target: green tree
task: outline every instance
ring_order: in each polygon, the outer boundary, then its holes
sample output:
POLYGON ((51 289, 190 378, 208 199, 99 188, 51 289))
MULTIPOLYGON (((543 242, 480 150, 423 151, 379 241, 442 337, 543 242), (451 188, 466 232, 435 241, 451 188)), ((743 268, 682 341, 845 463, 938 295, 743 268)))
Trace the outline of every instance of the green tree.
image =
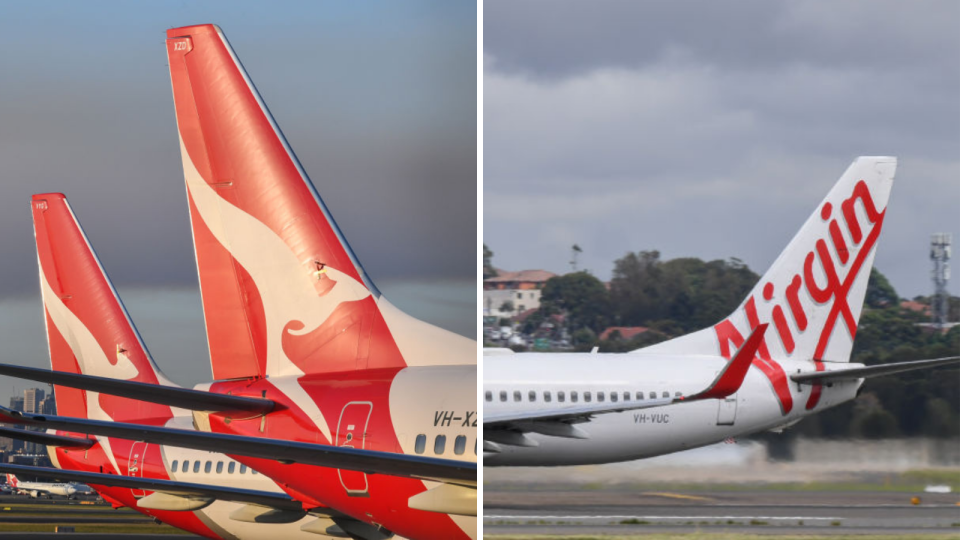
POLYGON ((567 329, 574 332, 582 328, 588 328, 595 333, 602 331, 608 321, 609 307, 609 293, 602 282, 587 272, 581 271, 551 278, 546 283, 542 291, 540 311, 542 315, 564 314, 567 329))
POLYGON ((487 246, 484 242, 483 247, 483 278, 486 279, 491 277, 495 277, 498 275, 495 268, 492 265, 492 258, 494 254, 487 246))
POLYGON ((937 437, 957 437, 960 433, 960 419, 955 411, 947 400, 939 397, 930 397, 926 403, 926 411, 923 429, 925 435, 937 437))
POLYGON ((899 297, 887 278, 873 266, 868 283, 865 300, 865 304, 871 308, 882 308, 888 306, 894 306, 899 304, 899 297))
POLYGON ((706 261, 695 258, 680 258, 661 262, 659 251, 642 251, 637 253, 629 253, 615 262, 610 288, 613 312, 620 324, 632 326, 669 323, 683 331, 691 331, 715 324, 734 311, 760 278, 738 259, 706 261))
POLYGON ((575 346, 581 347, 585 350, 594 346, 597 340, 597 334, 586 326, 575 331, 572 335, 572 344, 575 346))
POLYGON ((664 318, 663 299, 668 294, 665 290, 664 278, 660 265, 660 252, 655 250, 628 254, 614 262, 613 275, 610 284, 610 293, 613 310, 618 317, 620 324, 627 326, 637 326, 653 320, 664 318))

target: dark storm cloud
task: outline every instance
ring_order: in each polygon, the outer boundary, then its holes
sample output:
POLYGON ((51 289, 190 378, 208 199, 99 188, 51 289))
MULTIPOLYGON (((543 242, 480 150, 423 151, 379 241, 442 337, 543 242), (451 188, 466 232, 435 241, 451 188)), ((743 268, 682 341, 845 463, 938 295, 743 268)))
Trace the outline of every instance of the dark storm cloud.
POLYGON ((511 269, 530 266, 565 271, 573 242, 583 247, 582 264, 606 280, 614 260, 630 250, 659 249, 668 257, 743 258, 758 272, 766 268, 844 169, 858 155, 897 155, 901 161, 876 264, 905 296, 929 291, 926 244, 932 231, 960 232, 956 210, 960 202, 960 33, 960 5, 951 2, 895 3, 871 2, 623 2, 581 3, 489 2, 485 12, 484 128, 485 132, 484 239, 496 253, 494 264, 511 269))
POLYGON ((494 0, 485 4, 485 53, 497 57, 505 71, 519 71, 546 77, 562 77, 606 67, 639 68, 670 56, 699 58, 724 68, 764 69, 790 62, 823 64, 844 67, 858 66, 879 67, 916 61, 941 66, 947 76, 957 77, 951 51, 941 49, 945 36, 956 35, 956 20, 960 4, 947 0, 907 3, 894 0, 829 2, 802 0, 781 3, 761 0, 706 2, 659 0, 638 2, 627 0, 595 2, 571 1, 539 2, 494 0))
POLYGON ((405 6, 317 3, 271 5, 256 3, 213 3, 174 5, 167 3, 28 4, 0 2, 0 49, 0 192, 0 297, 36 291, 36 266, 28 202, 32 192, 64 191, 115 281, 149 286, 197 283, 163 39, 167 27, 210 21, 221 25, 310 176, 374 280, 413 276, 471 278, 476 275, 476 62, 474 9, 417 2, 405 6))

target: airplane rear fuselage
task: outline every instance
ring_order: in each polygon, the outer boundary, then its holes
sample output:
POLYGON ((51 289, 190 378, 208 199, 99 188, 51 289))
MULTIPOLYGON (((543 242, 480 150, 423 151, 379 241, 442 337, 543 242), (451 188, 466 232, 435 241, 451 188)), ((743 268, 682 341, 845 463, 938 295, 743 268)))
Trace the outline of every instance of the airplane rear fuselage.
MULTIPOLYGON (((497 444, 498 451, 484 452, 484 464, 490 466, 546 466, 596 464, 640 459, 712 444, 729 438, 777 428, 854 398, 862 380, 824 386, 819 401, 810 411, 805 407, 814 385, 789 384, 789 397, 777 394, 762 370, 751 367, 738 393, 721 400, 713 399, 624 412, 595 415, 590 421, 575 425, 590 437, 581 439, 526 433, 538 446, 532 447, 497 444)), ((720 356, 672 356, 641 354, 520 353, 484 357, 484 414, 541 410, 562 410, 562 406, 585 405, 588 394, 591 403, 634 402, 638 400, 693 394, 704 389, 728 361, 720 356)), ((785 374, 813 371, 812 362, 796 360, 780 362, 785 374)), ((844 369, 855 366, 843 363, 844 369)))
MULTIPOLYGON (((222 381, 211 384, 212 391, 274 400, 283 406, 265 416, 210 414, 208 423, 213 432, 351 447, 355 448, 472 462, 477 462, 477 432, 476 365, 450 365, 446 366, 422 366, 308 375, 299 377, 271 377, 254 381, 222 381), (289 396, 301 396, 296 402, 289 396)), ((310 499, 354 516, 367 516, 377 522, 410 505, 410 499, 440 484, 410 478, 293 464, 234 455, 235 459, 269 476, 282 486, 287 485, 299 500, 310 499)), ((407 520, 400 524, 411 529, 393 531, 403 536, 427 539, 476 537, 476 517, 423 511, 421 520, 407 520)))

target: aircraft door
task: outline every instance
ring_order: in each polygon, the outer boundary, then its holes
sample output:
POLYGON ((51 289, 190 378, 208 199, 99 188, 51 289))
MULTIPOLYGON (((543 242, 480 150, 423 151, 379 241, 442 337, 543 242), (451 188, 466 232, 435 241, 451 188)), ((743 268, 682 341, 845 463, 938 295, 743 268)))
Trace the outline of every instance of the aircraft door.
POLYGON ((734 425, 736 416, 737 406, 737 394, 734 394, 718 401, 718 408, 717 425, 725 426, 728 425, 734 425))
MULTIPOLYGON (((145 461, 149 444, 141 441, 132 443, 127 466, 127 472, 130 477, 142 478, 145 467, 145 461)), ((141 489, 132 489, 131 492, 135 498, 140 498, 145 496, 146 492, 141 489)))
MULTIPOLYGON (((373 406, 372 402, 350 402, 342 409, 337 428, 336 441, 337 446, 364 449, 367 429, 373 406)), ((349 496, 363 497, 368 496, 368 484, 366 474, 360 471, 338 470, 340 481, 349 496)))

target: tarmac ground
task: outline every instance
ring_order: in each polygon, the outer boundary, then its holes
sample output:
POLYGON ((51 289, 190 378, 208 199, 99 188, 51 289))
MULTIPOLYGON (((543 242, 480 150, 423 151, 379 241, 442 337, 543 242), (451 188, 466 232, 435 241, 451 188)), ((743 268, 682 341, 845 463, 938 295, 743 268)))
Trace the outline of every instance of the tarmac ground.
POLYGON ((835 536, 877 534, 881 535, 932 534, 960 538, 960 495, 953 493, 930 493, 916 494, 876 491, 857 492, 775 491, 768 490, 664 492, 609 488, 601 490, 522 488, 513 485, 509 490, 484 490, 484 536, 503 535, 628 535, 707 532, 774 535, 826 535, 835 536), (919 504, 913 504, 913 496, 920 497, 919 504))
POLYGON ((75 532, 69 532, 66 536, 73 539, 113 538, 127 538, 148 539, 169 538, 174 534, 178 538, 197 538, 170 526, 158 524, 149 517, 127 508, 114 509, 96 496, 80 496, 76 501, 60 497, 34 499, 26 495, 2 494, 0 498, 0 538, 27 538, 35 540, 49 538, 64 538, 66 534, 54 532, 56 527, 72 527, 75 532))

